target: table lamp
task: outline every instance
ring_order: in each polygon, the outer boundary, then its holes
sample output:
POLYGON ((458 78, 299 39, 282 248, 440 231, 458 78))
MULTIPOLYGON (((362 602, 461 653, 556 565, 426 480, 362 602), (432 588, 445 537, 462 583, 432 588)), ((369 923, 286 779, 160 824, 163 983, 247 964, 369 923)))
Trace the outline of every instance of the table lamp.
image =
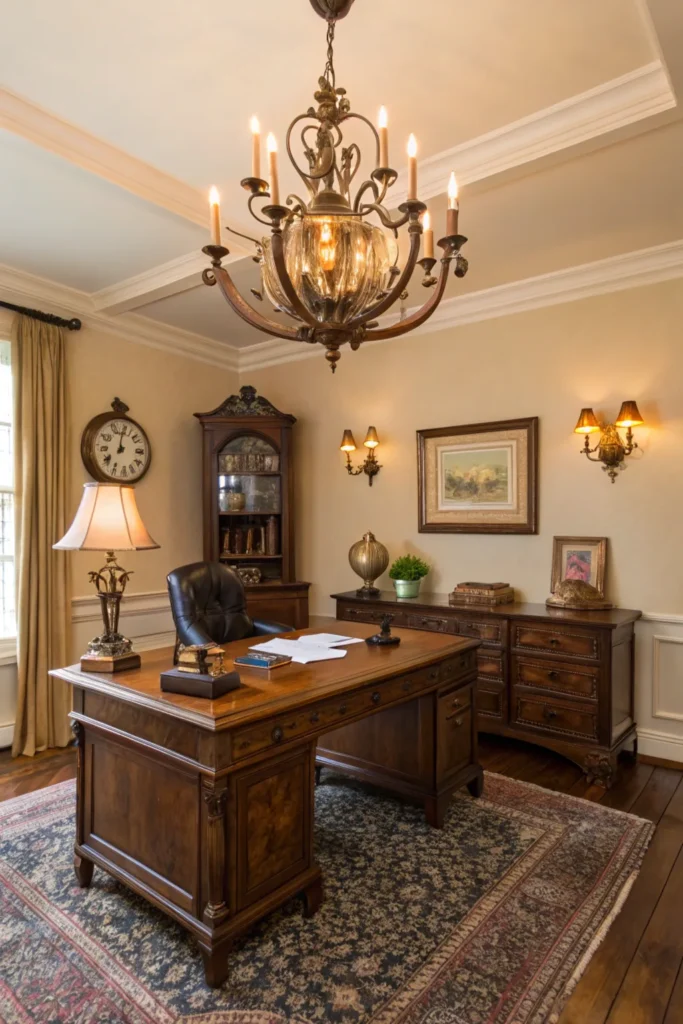
POLYGON ((95 586, 100 600, 104 629, 103 633, 89 642, 87 652, 81 659, 81 669, 85 671, 113 672, 140 667, 140 656, 132 650, 132 641, 122 636, 118 631, 120 604, 128 580, 131 574, 118 565, 114 550, 146 550, 160 547, 148 533, 138 510, 133 486, 120 484, 91 482, 84 484, 84 492, 74 520, 64 537, 52 547, 59 550, 106 551, 106 563, 100 570, 89 572, 89 579, 95 586))

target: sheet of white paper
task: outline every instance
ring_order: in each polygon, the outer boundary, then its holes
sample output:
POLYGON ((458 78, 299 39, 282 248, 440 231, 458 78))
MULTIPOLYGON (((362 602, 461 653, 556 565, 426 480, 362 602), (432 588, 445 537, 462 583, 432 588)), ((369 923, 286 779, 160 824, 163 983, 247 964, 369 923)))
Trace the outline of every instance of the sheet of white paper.
POLYGON ((276 638, 261 644, 253 646, 251 650, 283 655, 291 657, 294 662, 301 664, 306 664, 312 662, 338 659, 346 656, 346 650, 311 645, 307 646, 301 642, 276 638))
POLYGON ((333 647, 341 646, 361 642, 363 642, 362 639, 341 635, 329 633, 320 633, 305 636, 298 638, 298 642, 307 645, 312 644, 316 646, 333 647))

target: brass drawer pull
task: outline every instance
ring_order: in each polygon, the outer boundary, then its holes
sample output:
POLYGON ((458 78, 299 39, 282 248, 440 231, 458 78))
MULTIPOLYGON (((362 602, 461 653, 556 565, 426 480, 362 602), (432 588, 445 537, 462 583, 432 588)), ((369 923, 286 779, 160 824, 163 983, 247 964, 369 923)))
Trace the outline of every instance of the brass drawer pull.
POLYGON ((543 713, 545 717, 551 720, 557 717, 558 712, 552 708, 545 707, 543 713))
POLYGON ((347 712, 348 708, 346 704, 342 704, 339 708, 339 713, 343 715, 347 712))
POLYGON ((461 706, 461 702, 459 698, 456 697, 452 702, 452 707, 456 708, 461 706))
POLYGON ((375 691, 376 692, 373 692, 371 697, 372 703, 376 705, 380 702, 381 698, 381 696, 379 692, 375 691))
POLYGON ((315 712, 311 714, 310 718, 310 722, 314 724, 315 724, 320 720, 320 716, 318 712, 315 712))
POLYGON ((454 719, 454 725, 457 727, 461 727, 463 723, 463 720, 458 711, 456 711, 446 717, 445 721, 450 721, 454 719))
POLYGON ((560 642, 560 640, 556 637, 550 637, 549 640, 549 644, 553 646, 557 646, 560 642))
POLYGON ((429 679, 432 681, 438 679, 439 673, 438 669, 436 669, 429 672, 429 679))
POLYGON ((559 678, 559 674, 558 672, 554 670, 550 670, 547 674, 548 675, 548 679, 553 680, 555 680, 559 678))
POLYGON ((280 743, 283 738, 283 730, 279 725, 273 728, 271 735, 274 743, 280 743))
POLYGON ((408 692, 410 690, 411 686, 411 681, 407 679, 403 682, 402 688, 404 692, 408 692))

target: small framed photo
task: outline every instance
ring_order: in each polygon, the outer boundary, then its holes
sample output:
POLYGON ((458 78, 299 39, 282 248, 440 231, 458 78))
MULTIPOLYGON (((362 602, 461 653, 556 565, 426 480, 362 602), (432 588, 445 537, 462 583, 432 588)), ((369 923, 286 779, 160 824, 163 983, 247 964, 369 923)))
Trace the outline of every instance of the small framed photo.
POLYGON ((419 509, 418 526, 420 532, 465 533, 533 534, 537 532, 537 493, 538 417, 423 430, 417 432, 419 509))
POLYGON ((551 580, 551 593, 555 593, 557 586, 565 580, 579 580, 595 587, 601 597, 605 597, 605 579, 607 544, 607 537, 553 537, 553 558, 551 580))

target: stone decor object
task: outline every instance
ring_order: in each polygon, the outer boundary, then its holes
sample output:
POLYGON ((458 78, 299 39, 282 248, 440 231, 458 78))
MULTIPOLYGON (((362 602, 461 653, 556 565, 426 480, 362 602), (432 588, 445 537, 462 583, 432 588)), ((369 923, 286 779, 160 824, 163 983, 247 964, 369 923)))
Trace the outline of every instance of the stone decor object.
POLYGON ((363 579, 363 587, 356 592, 358 596, 370 598, 378 596, 381 591, 373 585, 375 580, 385 572, 389 563, 389 554, 385 546, 377 540, 372 532, 367 531, 361 540, 353 544, 349 551, 349 562, 354 572, 363 579))
POLYGON ((559 583, 555 591, 546 601, 546 605, 550 607, 558 607, 566 609, 597 610, 603 610, 613 608, 612 603, 604 599, 596 588, 586 582, 579 580, 568 579, 559 583))

